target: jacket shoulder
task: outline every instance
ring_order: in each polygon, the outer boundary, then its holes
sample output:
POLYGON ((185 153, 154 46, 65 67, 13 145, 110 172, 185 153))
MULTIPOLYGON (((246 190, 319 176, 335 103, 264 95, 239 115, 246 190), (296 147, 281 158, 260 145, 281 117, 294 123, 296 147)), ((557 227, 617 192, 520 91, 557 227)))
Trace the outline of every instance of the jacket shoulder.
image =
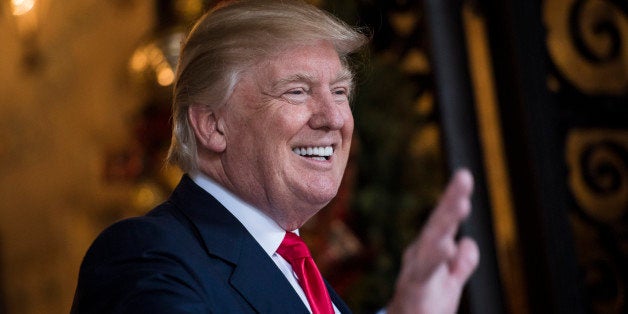
POLYGON ((84 266, 92 265, 122 258, 145 254, 155 250, 175 250, 179 248, 183 245, 188 245, 195 244, 196 240, 192 231, 180 221, 172 215, 165 213, 156 216, 150 215, 146 216, 129 218, 119 221, 106 228, 94 241, 88 250, 83 262, 84 266))
POLYGON ((170 205, 164 204, 147 216, 126 219, 113 224, 103 231, 93 243, 87 252, 80 269, 79 278, 72 313, 130 313, 134 309, 147 310, 147 307, 154 308, 154 313, 178 312, 187 313, 182 309, 173 307, 184 306, 194 312, 204 312, 206 302, 203 285, 195 271, 200 263, 207 260, 202 246, 191 229, 167 210, 170 205))

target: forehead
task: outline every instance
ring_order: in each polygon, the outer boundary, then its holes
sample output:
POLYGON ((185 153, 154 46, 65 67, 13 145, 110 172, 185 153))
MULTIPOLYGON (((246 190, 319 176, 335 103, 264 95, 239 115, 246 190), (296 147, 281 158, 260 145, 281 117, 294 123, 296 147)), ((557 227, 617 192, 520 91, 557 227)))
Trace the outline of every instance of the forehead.
POLYGON ((293 45, 285 48, 259 62, 255 68, 261 79, 269 83, 279 80, 287 79, 291 77, 314 81, 323 80, 350 80, 351 74, 347 67, 342 63, 337 53, 332 44, 324 41, 320 41, 312 44, 293 45))

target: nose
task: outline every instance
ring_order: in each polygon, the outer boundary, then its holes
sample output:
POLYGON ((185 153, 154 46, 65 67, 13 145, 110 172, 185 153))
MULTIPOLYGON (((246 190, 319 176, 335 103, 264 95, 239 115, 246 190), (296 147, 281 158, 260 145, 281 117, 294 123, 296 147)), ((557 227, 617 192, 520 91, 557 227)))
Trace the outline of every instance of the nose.
POLYGON ((344 126, 346 117, 344 111, 348 110, 348 103, 344 102, 335 102, 330 93, 329 95, 323 95, 317 98, 313 103, 313 113, 309 121, 309 126, 313 129, 338 130, 344 126))

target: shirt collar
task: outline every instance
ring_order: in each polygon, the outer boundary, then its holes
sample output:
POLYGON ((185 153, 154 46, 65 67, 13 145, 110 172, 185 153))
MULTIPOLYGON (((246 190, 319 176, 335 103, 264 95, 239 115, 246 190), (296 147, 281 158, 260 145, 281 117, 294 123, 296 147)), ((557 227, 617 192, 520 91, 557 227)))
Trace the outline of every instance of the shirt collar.
MULTIPOLYGON (((270 257, 274 254, 283 240, 286 231, 281 228, 278 224, 263 212, 246 202, 204 174, 197 172, 189 175, 195 183, 210 194, 226 208, 247 230, 270 257)), ((298 229, 294 232, 298 234, 298 229)))

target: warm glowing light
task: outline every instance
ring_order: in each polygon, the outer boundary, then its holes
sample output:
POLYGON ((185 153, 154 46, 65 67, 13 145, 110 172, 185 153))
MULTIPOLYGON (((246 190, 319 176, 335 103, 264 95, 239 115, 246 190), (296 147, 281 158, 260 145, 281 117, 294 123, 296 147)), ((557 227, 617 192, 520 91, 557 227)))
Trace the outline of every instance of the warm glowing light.
POLYGON ((130 62, 130 66, 133 71, 138 72, 142 71, 148 64, 148 58, 144 50, 137 50, 133 55, 130 62))
POLYGON ((157 71, 157 82, 162 86, 168 86, 172 84, 174 80, 174 76, 175 76, 173 71, 169 66, 164 64, 164 66, 160 67, 157 71))
POLYGON ((35 4, 35 0, 11 0, 12 11, 13 15, 14 15, 18 16, 23 15, 29 12, 33 9, 35 4))
POLYGON ((193 19, 203 13, 203 1, 197 0, 180 0, 174 2, 175 11, 187 19, 193 19))
POLYGON ((154 42, 141 47, 136 50, 129 61, 128 65, 131 72, 139 78, 143 80, 149 80, 150 83, 155 83, 161 86, 167 87, 173 84, 175 77, 174 69, 176 61, 179 43, 175 48, 175 38, 180 38, 176 42, 180 43, 181 34, 177 33, 176 35, 169 38, 160 45, 160 42, 154 42))
POLYGON ((139 210, 143 211, 151 208, 155 206, 163 197, 161 194, 159 187, 152 183, 148 182, 145 182, 140 184, 135 190, 131 196, 131 200, 133 207, 139 210))

